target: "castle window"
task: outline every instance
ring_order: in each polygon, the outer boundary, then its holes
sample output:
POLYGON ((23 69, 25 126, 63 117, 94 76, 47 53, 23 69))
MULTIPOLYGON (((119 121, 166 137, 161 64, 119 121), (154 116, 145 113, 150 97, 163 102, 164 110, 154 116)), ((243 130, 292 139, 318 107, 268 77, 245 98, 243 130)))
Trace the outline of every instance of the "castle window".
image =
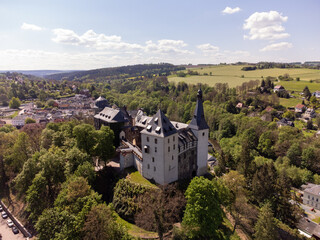
POLYGON ((168 152, 170 152, 170 145, 168 148, 168 152))
POLYGON ((174 160, 174 156, 172 154, 172 160, 174 160))
POLYGON ((202 135, 205 136, 205 132, 203 132, 202 135))
POLYGON ((157 152, 157 147, 155 147, 155 152, 157 152))
POLYGON ((148 163, 147 168, 150 169, 150 165, 148 163))
POLYGON ((173 150, 175 150, 175 143, 173 146, 173 150))
POLYGON ((154 171, 156 171, 156 167, 154 165, 154 171))
POLYGON ((154 162, 154 157, 152 157, 152 162, 154 162))
POLYGON ((149 137, 147 137, 147 142, 149 142, 149 137))
POLYGON ((168 143, 170 143, 170 138, 168 138, 168 143))
POLYGON ((157 139, 155 137, 154 141, 156 145, 157 143, 157 139))
POLYGON ((173 136, 173 141, 175 141, 175 136, 173 136))
POLYGON ((149 146, 145 145, 144 148, 145 153, 149 153, 149 146))

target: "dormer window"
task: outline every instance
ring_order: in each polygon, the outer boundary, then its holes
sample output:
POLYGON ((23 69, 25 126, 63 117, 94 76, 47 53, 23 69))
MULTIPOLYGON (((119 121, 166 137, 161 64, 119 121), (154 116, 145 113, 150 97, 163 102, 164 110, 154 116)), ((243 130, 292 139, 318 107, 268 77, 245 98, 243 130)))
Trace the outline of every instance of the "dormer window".
POLYGON ((147 126, 147 131, 149 131, 150 133, 152 126, 150 125, 147 126))
POLYGON ((160 128, 159 126, 155 129, 156 133, 160 134, 161 130, 161 126, 160 128))
POLYGON ((142 124, 146 124, 147 118, 145 118, 142 122, 142 124))
POLYGON ((154 120, 155 123, 158 124, 158 119, 157 116, 154 120))

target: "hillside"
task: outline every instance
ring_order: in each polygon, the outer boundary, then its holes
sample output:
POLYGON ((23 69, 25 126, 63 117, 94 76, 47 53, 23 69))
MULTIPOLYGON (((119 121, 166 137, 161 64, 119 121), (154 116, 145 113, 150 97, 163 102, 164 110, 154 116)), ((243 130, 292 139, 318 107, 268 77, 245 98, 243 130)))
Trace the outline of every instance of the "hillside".
POLYGON ((97 69, 85 71, 77 71, 65 73, 52 74, 44 76, 48 79, 53 80, 85 80, 85 79, 108 80, 118 78, 128 77, 147 76, 151 76, 157 74, 169 75, 171 71, 184 70, 186 68, 166 63, 161 63, 159 64, 143 64, 127 66, 107 68, 97 69))
MULTIPOLYGON (((170 76, 168 81, 177 82, 185 82, 189 84, 204 83, 213 86, 217 83, 228 83, 229 87, 234 87, 239 86, 243 83, 251 80, 262 79, 262 77, 266 78, 268 76, 274 77, 278 77, 279 75, 288 74, 293 78, 299 77, 301 81, 320 80, 320 70, 304 68, 279 68, 259 69, 252 71, 244 71, 240 70, 247 65, 219 65, 215 66, 195 68, 190 69, 193 71, 197 71, 200 75, 187 75, 186 77, 170 76)), ((187 73, 187 69, 185 72, 187 73)))
POLYGON ((26 75, 31 75, 39 77, 44 77, 44 76, 53 74, 62 73, 70 72, 72 70, 66 71, 68 70, 9 70, 7 71, 2 71, 3 73, 10 72, 15 72, 20 73, 26 75))

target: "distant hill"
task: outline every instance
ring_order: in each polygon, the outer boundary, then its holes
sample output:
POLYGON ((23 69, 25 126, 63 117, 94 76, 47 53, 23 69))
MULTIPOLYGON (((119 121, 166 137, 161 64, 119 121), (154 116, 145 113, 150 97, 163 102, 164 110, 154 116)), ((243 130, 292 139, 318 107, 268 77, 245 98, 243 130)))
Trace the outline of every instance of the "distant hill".
POLYGON ((71 70, 10 70, 6 71, 1 71, 2 73, 9 72, 15 72, 20 73, 26 75, 31 75, 39 77, 43 77, 50 74, 65 73, 73 71, 71 70))
POLYGON ((47 75, 44 77, 51 80, 79 80, 79 81, 87 79, 104 80, 109 80, 118 78, 122 78, 144 76, 151 76, 155 74, 169 75, 171 71, 185 70, 185 67, 180 66, 176 66, 168 63, 160 63, 158 64, 144 64, 125 66, 108 68, 104 68, 85 71, 78 71, 63 73, 59 73, 47 75))

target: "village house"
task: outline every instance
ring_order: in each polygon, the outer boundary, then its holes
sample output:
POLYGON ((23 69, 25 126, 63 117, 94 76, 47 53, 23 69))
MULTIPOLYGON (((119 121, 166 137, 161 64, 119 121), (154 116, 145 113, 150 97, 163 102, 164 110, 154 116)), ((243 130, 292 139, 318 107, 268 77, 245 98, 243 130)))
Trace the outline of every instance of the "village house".
POLYGON ((278 127, 287 126, 293 127, 295 126, 293 121, 290 121, 290 120, 286 118, 282 118, 281 120, 277 121, 277 125, 278 127))
POLYGON ((198 99, 193 117, 189 124, 170 121, 160 109, 152 118, 145 115, 141 109, 134 118, 124 109, 118 109, 107 107, 95 116, 95 126, 98 130, 102 125, 107 125, 114 130, 116 139, 122 142, 117 149, 120 154, 120 168, 122 169, 133 166, 139 171, 142 176, 159 184, 167 184, 182 179, 191 178, 197 176, 207 174, 208 144, 209 128, 205 120, 204 115, 202 93, 201 88, 196 95, 198 99))
POLYGON ((302 113, 306 110, 306 106, 303 104, 297 104, 295 107, 295 112, 298 113, 302 113))
POLYGON ((244 106, 244 104, 240 102, 236 105, 236 108, 238 108, 242 109, 244 106))
POLYGON ((273 92, 280 92, 285 91, 285 88, 281 85, 276 85, 273 90, 275 91, 273 92))
POLYGON ((28 117, 25 115, 19 115, 17 116, 12 119, 12 123, 11 124, 15 127, 19 129, 23 127, 25 124, 25 119, 28 117))
POLYGON ((308 119, 314 118, 316 117, 316 113, 314 109, 310 108, 308 108, 304 113, 303 115, 302 113, 302 118, 306 119, 304 120, 310 120, 308 119))
POLYGON ((312 95, 316 97, 316 98, 320 98, 320 91, 315 91, 312 95))
POLYGON ((0 120, 0 127, 4 127, 2 126, 6 125, 6 121, 0 120))

